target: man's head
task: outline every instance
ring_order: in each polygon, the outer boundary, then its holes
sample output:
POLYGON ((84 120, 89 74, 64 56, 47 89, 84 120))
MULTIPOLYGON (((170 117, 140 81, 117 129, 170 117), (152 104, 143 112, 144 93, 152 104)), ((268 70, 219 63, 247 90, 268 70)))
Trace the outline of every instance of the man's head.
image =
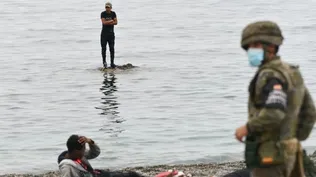
POLYGON ((79 143, 80 136, 76 135, 72 135, 68 138, 67 142, 68 154, 69 154, 71 159, 80 159, 84 156, 85 148, 85 144, 83 144, 79 143))
POLYGON ((107 12, 110 12, 112 9, 112 4, 109 2, 108 2, 105 4, 105 8, 107 12))
POLYGON ((245 51, 247 51, 251 66, 258 66, 265 62, 270 60, 275 57, 275 56, 278 51, 279 47, 282 43, 284 38, 283 39, 282 33, 279 27, 276 23, 269 21, 261 21, 257 22, 251 23, 245 27, 242 33, 241 46, 245 51))

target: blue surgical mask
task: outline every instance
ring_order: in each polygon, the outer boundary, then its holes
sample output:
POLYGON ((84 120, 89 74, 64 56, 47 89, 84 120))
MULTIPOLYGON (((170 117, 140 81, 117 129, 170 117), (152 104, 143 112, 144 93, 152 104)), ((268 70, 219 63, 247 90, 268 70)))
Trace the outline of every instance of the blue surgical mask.
POLYGON ((254 67, 256 67, 260 66, 264 58, 264 50, 261 48, 249 48, 247 52, 248 57, 250 65, 254 67))

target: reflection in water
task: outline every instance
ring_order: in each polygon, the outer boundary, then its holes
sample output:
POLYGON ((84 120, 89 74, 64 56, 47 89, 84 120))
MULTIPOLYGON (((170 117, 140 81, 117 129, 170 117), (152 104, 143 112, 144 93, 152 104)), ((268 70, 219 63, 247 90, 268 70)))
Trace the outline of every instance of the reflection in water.
POLYGON ((117 90, 117 88, 115 84, 117 79, 113 73, 110 73, 109 76, 106 72, 104 75, 104 80, 100 89, 103 93, 106 96, 102 98, 101 97, 102 101, 101 103, 105 105, 104 106, 103 109, 102 107, 103 113, 100 114, 109 115, 118 115, 119 112, 117 110, 119 104, 117 102, 117 97, 113 95, 117 90))
POLYGON ((116 78, 114 73, 110 72, 111 73, 105 73, 104 76, 104 80, 100 89, 104 95, 105 96, 101 98, 102 107, 97 108, 97 109, 101 109, 103 112, 99 114, 107 116, 105 122, 103 126, 100 130, 105 132, 111 134, 111 136, 116 136, 123 131, 118 126, 118 124, 124 122, 124 120, 119 117, 119 114, 118 109, 119 103, 117 101, 117 97, 114 95, 117 90, 116 82, 117 78, 116 78))

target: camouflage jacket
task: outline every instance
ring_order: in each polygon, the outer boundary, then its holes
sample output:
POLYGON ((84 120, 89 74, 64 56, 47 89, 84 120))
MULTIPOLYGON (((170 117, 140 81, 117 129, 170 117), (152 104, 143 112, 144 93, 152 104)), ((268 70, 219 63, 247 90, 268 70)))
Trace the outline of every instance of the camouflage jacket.
POLYGON ((262 65, 258 70, 251 82, 249 86, 248 113, 248 119, 247 126, 249 133, 256 133, 260 135, 259 138, 261 141, 270 140, 281 140, 290 139, 296 137, 300 140, 305 140, 309 135, 314 125, 316 118, 316 112, 314 103, 308 90, 305 85, 303 77, 302 77, 298 67, 282 62, 280 58, 276 57, 275 59, 262 65))

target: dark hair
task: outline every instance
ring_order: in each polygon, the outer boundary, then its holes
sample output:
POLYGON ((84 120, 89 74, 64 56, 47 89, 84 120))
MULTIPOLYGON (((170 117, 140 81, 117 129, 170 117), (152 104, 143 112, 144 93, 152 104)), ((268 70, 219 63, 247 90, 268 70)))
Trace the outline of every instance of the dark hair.
POLYGON ((80 137, 77 135, 72 135, 68 138, 67 143, 68 152, 71 152, 75 150, 80 150, 85 146, 81 144, 78 142, 78 141, 80 137))

